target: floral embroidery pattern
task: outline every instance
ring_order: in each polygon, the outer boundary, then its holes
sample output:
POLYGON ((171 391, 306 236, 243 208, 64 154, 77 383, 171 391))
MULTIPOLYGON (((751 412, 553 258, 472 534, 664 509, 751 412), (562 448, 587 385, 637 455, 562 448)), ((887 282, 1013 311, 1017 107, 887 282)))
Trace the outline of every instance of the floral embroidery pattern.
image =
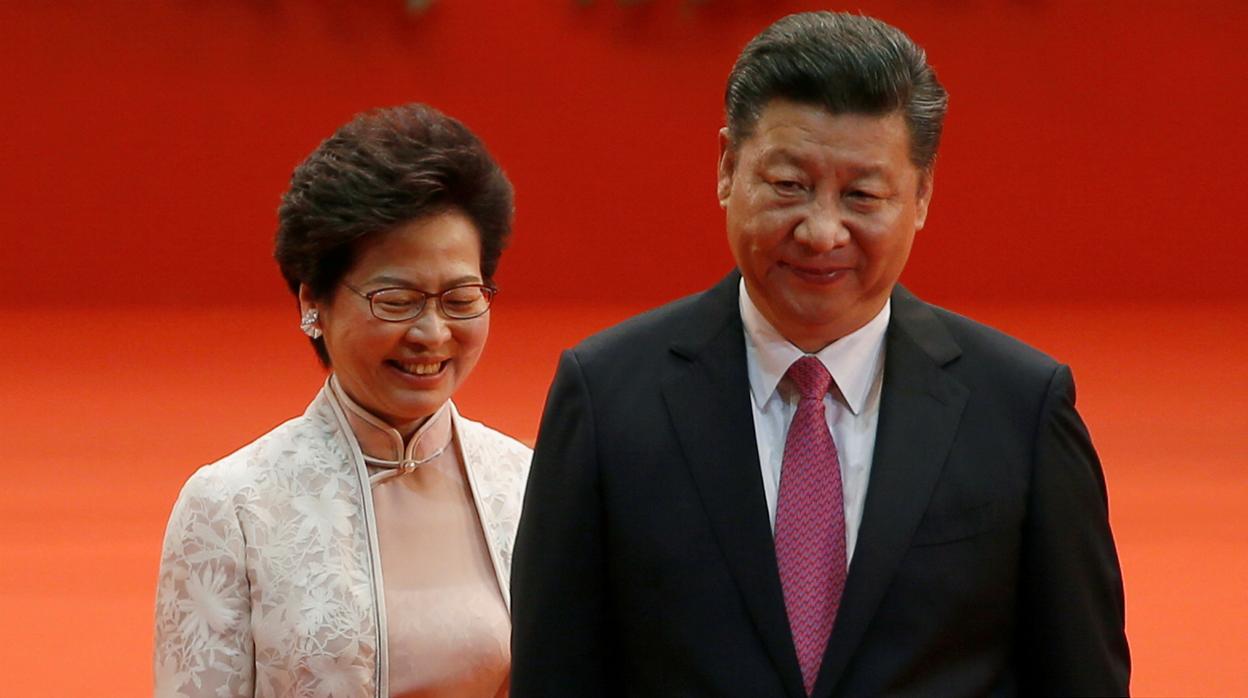
MULTIPOLYGON (((363 467, 324 389, 304 415, 282 425, 237 452, 196 472, 186 483, 174 507, 166 533, 157 590, 155 648, 156 695, 162 698, 313 696, 319 698, 365 698, 379 695, 378 675, 385 671, 385 658, 379 655, 377 592, 380 582, 369 545, 369 521, 363 497, 369 496, 363 467)), ((531 451, 522 444, 455 413, 455 424, 489 546, 504 591, 531 451)))

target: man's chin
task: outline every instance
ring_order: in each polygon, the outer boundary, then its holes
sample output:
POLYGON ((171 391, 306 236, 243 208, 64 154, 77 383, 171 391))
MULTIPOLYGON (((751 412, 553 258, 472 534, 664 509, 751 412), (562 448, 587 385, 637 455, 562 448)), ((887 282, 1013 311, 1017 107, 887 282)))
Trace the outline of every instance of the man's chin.
POLYGON ((800 346, 812 342, 821 342, 824 346, 860 328, 871 320, 874 316, 865 305, 859 305, 843 303, 791 304, 780 309, 779 317, 772 324, 789 340, 800 346))

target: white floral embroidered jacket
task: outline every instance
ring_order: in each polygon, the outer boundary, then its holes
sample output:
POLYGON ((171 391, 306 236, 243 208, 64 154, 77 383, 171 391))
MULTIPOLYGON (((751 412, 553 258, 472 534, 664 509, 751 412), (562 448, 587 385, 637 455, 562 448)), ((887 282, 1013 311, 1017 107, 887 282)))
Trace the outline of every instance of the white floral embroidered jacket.
MULTIPOLYGON (((387 669, 386 632, 380 562, 367 469, 348 421, 325 387, 302 416, 289 421, 222 460, 199 469, 186 483, 175 505, 166 532, 157 591, 155 637, 155 693, 161 697, 306 696, 316 698, 385 698, 387 669)), ((522 443, 459 415, 452 404, 452 424, 503 597, 509 604, 509 574, 512 550, 531 453, 522 443)))

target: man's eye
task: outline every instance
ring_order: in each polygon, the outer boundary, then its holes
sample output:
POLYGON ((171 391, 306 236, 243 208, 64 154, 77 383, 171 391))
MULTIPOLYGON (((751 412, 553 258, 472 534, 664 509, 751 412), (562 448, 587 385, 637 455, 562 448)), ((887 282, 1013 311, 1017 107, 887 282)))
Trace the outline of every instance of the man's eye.
POLYGON ((773 180, 770 185, 779 193, 785 195, 791 195, 800 193, 805 190, 805 186, 800 182, 793 180, 773 180))
POLYGON ((846 199, 855 207, 861 210, 874 210, 882 204, 884 197, 874 192, 860 189, 856 189, 846 192, 846 199))

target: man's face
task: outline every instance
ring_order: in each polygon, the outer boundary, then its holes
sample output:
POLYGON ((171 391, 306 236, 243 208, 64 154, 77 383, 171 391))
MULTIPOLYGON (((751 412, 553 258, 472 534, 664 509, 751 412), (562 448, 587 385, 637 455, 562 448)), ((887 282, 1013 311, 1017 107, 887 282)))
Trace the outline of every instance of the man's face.
POLYGON ((907 260, 916 231, 923 227, 932 190, 931 174, 920 170, 909 161, 909 134, 902 115, 833 114, 817 106, 774 100, 764 109, 751 136, 733 147, 725 130, 720 133, 718 195, 725 212, 729 244, 752 301, 779 332, 804 351, 813 352, 863 326, 882 309, 907 260))

